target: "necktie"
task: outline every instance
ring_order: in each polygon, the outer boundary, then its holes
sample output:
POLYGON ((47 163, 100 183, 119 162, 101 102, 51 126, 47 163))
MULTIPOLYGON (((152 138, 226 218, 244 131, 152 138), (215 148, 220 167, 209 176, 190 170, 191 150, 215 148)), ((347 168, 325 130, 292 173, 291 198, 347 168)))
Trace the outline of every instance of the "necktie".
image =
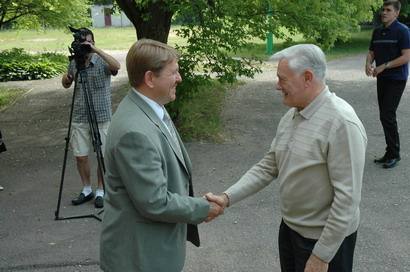
POLYGON ((164 108, 164 113, 163 122, 165 123, 172 138, 175 143, 179 153, 180 154, 182 155, 181 149, 179 143, 177 135, 173 125, 173 123, 167 111, 164 108))

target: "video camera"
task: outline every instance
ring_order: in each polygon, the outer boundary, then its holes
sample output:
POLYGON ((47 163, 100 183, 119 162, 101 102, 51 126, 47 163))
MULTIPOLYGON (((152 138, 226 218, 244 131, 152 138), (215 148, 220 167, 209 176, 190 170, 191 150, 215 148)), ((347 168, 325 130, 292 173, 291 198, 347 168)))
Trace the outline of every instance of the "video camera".
POLYGON ((69 60, 75 59, 77 65, 81 67, 84 67, 87 55, 92 52, 91 46, 88 44, 84 44, 82 43, 86 41, 86 36, 90 34, 86 29, 76 29, 70 26, 68 26, 68 27, 73 34, 74 40, 69 48, 70 55, 69 60))

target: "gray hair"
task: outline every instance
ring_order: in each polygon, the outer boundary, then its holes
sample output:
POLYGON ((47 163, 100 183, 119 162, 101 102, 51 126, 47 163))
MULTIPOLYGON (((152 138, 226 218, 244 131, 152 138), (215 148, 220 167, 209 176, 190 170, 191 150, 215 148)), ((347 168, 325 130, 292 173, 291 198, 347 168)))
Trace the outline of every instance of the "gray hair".
POLYGON ((301 73, 308 69, 311 69, 317 78, 323 82, 325 82, 326 70, 326 60, 325 55, 321 49, 317 46, 313 44, 299 44, 287 48, 280 51, 274 54, 269 60, 274 60, 279 61, 283 59, 287 60, 290 69, 297 73, 301 73))

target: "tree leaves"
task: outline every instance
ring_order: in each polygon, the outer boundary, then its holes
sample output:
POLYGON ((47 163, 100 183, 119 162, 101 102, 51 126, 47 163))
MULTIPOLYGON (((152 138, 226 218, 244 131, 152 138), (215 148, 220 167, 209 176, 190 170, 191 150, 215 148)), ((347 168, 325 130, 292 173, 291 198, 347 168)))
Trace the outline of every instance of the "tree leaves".
POLYGON ((167 41, 167 37, 163 37, 164 33, 163 20, 154 16, 154 12, 158 13, 158 9, 149 9, 159 5, 170 14, 177 16, 181 26, 176 30, 177 35, 185 39, 188 43, 176 45, 177 49, 182 52, 182 57, 179 63, 181 72, 184 79, 178 90, 179 99, 171 105, 177 113, 180 100, 188 99, 197 90, 199 85, 207 84, 211 78, 215 78, 222 82, 232 83, 240 76, 251 77, 260 70, 258 60, 253 58, 237 58, 233 57, 238 51, 250 45, 255 38, 265 39, 267 33, 271 32, 277 38, 289 39, 296 34, 302 34, 308 40, 321 46, 325 49, 333 46, 337 40, 347 40, 351 32, 358 28, 360 22, 372 20, 372 10, 381 5, 382 0, 244 0, 240 1, 232 0, 116 0, 120 7, 128 7, 124 11, 135 26, 139 37, 153 38, 162 41, 167 41), (144 23, 153 27, 148 29, 138 22, 139 17, 144 18, 144 23))
POLYGON ((65 27, 68 25, 85 26, 90 24, 90 17, 88 11, 89 6, 86 1, 78 0, 72 0, 68 1, 64 0, 14 0, 4 1, 0 1, 0 30, 5 27, 26 28, 28 29, 44 27, 65 27))

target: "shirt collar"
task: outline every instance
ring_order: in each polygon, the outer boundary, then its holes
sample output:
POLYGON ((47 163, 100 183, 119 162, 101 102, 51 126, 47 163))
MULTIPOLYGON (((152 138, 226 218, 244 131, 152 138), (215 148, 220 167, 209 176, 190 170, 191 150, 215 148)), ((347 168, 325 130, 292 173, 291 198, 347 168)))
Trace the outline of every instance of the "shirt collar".
POLYGON ((398 23, 398 21, 396 18, 388 27, 384 27, 384 25, 382 25, 382 29, 389 30, 393 27, 398 23))
POLYGON ((94 53, 93 52, 90 59, 90 63, 93 65, 95 65, 95 64, 97 60, 97 55, 94 53))
POLYGON ((144 100, 152 109, 161 121, 163 119, 165 113, 164 110, 164 107, 153 100, 144 95, 134 88, 132 86, 132 90, 144 100))
POLYGON ((309 105, 299 112, 295 109, 295 112, 294 117, 298 114, 299 114, 305 119, 310 119, 313 115, 320 107, 327 97, 330 96, 330 92, 327 85, 326 85, 324 89, 321 92, 309 105))

